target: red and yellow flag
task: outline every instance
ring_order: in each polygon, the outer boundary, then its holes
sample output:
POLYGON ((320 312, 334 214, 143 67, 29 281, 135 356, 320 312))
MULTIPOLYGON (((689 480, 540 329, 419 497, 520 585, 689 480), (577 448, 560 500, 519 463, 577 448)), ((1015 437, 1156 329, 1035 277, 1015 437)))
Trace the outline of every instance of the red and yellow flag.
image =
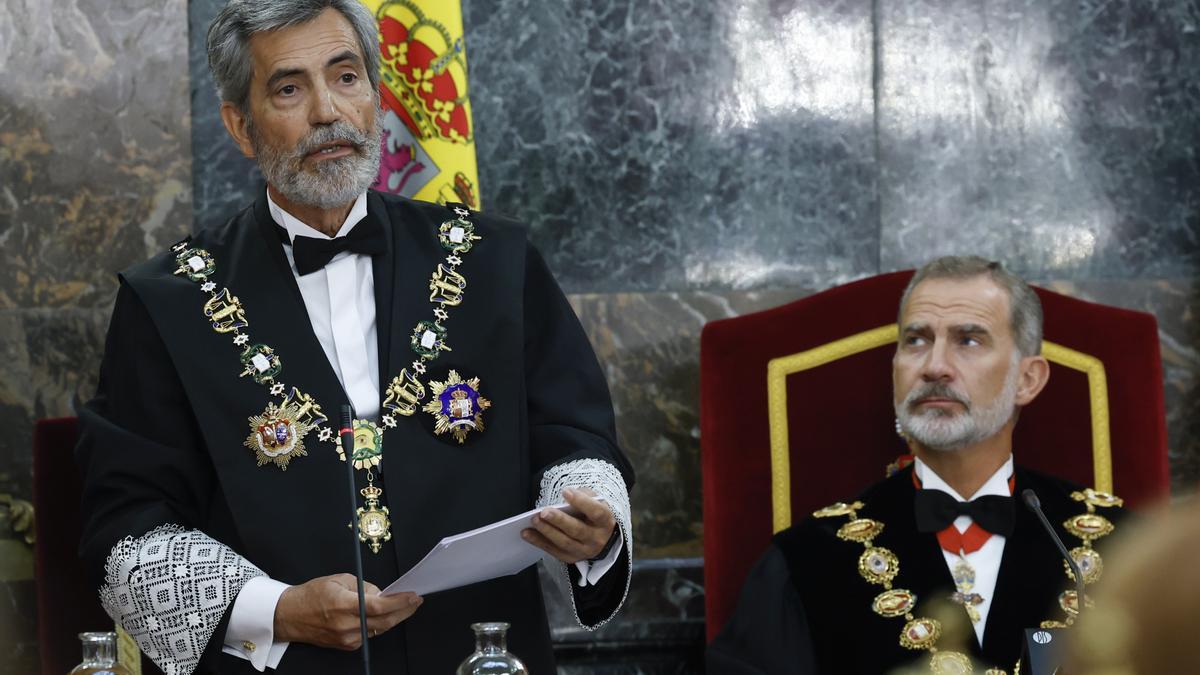
POLYGON ((467 65, 460 0, 361 0, 375 13, 379 26, 381 61, 380 87, 384 111, 383 153, 377 189, 431 202, 462 202, 474 209, 480 208, 472 115, 468 96, 467 65))

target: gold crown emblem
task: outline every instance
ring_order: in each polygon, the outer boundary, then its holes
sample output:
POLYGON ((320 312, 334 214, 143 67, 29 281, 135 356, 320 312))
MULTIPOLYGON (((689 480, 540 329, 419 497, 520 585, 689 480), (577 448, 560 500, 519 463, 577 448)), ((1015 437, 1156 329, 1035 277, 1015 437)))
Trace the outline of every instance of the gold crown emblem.
POLYGON ((377 500, 382 494, 382 490, 374 485, 370 485, 360 491, 360 493, 369 501, 377 500))
POLYGON ((454 38, 442 24, 431 20, 410 0, 392 0, 381 5, 377 13, 382 61, 382 82, 381 93, 387 106, 396 112, 419 139, 435 138, 463 144, 472 142, 473 133, 468 106, 466 56, 462 37, 454 38))

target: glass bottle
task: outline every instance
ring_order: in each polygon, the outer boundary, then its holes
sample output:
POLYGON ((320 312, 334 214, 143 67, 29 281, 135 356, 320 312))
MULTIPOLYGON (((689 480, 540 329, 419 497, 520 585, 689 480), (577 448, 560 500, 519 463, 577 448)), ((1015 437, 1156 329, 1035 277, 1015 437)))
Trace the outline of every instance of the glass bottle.
POLYGON ((456 671, 457 675, 529 675, 522 662, 507 652, 506 643, 506 632, 510 625, 505 622, 472 623, 471 628, 475 631, 476 650, 462 662, 456 671))
POLYGON ((85 632, 78 635, 82 643, 83 661, 71 671, 68 675, 130 675, 128 670, 117 662, 117 636, 115 632, 85 632))

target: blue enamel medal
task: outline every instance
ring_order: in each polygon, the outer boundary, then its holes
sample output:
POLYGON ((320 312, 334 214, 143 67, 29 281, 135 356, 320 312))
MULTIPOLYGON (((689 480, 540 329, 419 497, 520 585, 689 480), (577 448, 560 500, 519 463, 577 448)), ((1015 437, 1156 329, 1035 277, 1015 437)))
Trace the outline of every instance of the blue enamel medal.
POLYGON ((480 381, 478 377, 463 379, 456 370, 450 370, 445 382, 431 381, 430 386, 433 396, 423 409, 435 418, 434 434, 439 435, 449 432, 461 445, 472 431, 480 432, 484 430, 483 412, 491 407, 491 402, 480 394, 480 381))

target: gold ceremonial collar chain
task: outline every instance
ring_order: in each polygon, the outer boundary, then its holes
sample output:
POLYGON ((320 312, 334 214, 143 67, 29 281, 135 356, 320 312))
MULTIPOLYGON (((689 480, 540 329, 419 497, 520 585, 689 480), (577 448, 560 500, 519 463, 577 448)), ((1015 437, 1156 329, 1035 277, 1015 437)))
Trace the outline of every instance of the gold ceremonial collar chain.
MULTIPOLYGON (((331 443, 341 461, 347 460, 341 441, 319 403, 295 386, 290 387, 281 380, 282 362, 274 348, 262 342, 252 342, 243 303, 226 287, 219 288, 211 279, 217 264, 208 250, 191 246, 189 237, 171 247, 178 268, 173 272, 196 282, 209 297, 202 310, 213 331, 230 337, 239 354, 240 374, 269 389, 271 399, 262 414, 248 418, 251 432, 243 444, 255 452, 258 467, 270 463, 285 471, 293 458, 307 456, 304 440, 309 431, 316 430, 318 441, 331 443)), ((372 469, 381 464, 384 432, 397 426, 396 415, 412 416, 427 394, 420 377, 425 376, 427 364, 451 348, 446 344, 449 309, 462 304, 467 281, 459 270, 465 256, 482 237, 477 234, 468 209, 454 206, 455 217, 440 224, 437 238, 448 255, 436 266, 429 283, 432 319, 419 321, 410 337, 410 346, 417 358, 390 381, 383 394, 381 425, 362 419, 353 420, 354 447, 349 457, 355 468, 366 472, 368 486, 360 491, 366 505, 358 509, 360 540, 376 554, 391 537, 388 507, 380 507, 381 489, 375 486, 372 469)), ((449 431, 461 444, 469 430, 482 431, 482 412, 492 404, 478 394, 478 378, 467 380, 451 369, 447 382, 430 382, 436 396, 422 408, 438 419, 437 435, 449 431), (437 396, 447 389, 455 387, 473 392, 471 418, 465 423, 450 425, 442 421, 442 405, 437 396)))
MULTIPOLYGON (((872 543, 884 531, 885 523, 869 518, 859 518, 856 513, 866 506, 860 500, 848 504, 840 502, 813 512, 814 518, 848 517, 848 521, 839 528, 836 534, 839 539, 863 544, 864 550, 857 563, 859 573, 867 582, 881 586, 885 589, 873 599, 872 611, 886 618, 902 617, 906 622, 899 635, 899 642, 903 647, 914 650, 927 650, 931 655, 929 666, 931 672, 940 675, 967 675, 974 672, 970 658, 964 653, 938 649, 936 645, 942 633, 941 622, 932 618, 915 616, 912 612, 918 602, 916 594, 906 589, 893 587, 892 582, 900 572, 900 561, 892 551, 872 543)), ((1063 524, 1067 531, 1082 541, 1082 545, 1071 550, 1071 554, 1084 577, 1085 584, 1092 584, 1100 578, 1103 566, 1099 553, 1093 549, 1092 542, 1111 533, 1115 528, 1108 519, 1096 513, 1096 507, 1122 506, 1123 501, 1117 496, 1089 489, 1072 493, 1072 499, 1086 504, 1086 512, 1068 519, 1063 524)), ((1077 591, 1069 590, 1059 595, 1059 604, 1066 616, 1063 621, 1043 621, 1042 628, 1064 628, 1073 624, 1078 612, 1077 591)), ((1006 675, 1002 669, 988 669, 984 675, 1006 675)), ((1074 576, 1064 559, 1063 565, 1070 580, 1074 582, 1074 576)), ((1014 670, 1015 675, 1021 670, 1019 661, 1014 670)), ((1090 604, 1090 598, 1083 601, 1090 604)))

